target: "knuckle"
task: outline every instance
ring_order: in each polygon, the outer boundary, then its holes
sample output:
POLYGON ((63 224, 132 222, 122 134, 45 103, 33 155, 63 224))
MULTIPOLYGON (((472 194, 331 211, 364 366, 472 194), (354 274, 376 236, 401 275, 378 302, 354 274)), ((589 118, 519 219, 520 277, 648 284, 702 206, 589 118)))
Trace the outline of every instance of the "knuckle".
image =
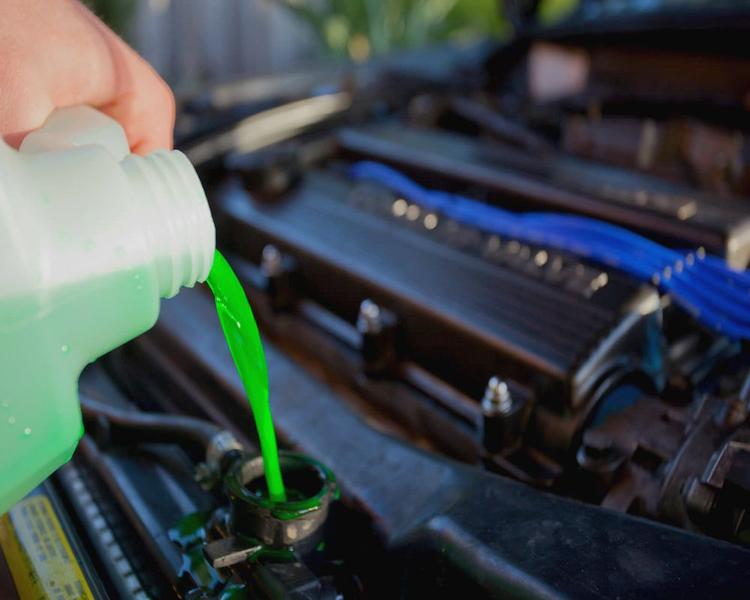
POLYGON ((163 108, 167 111, 170 116, 174 116, 176 109, 176 102, 173 91, 165 81, 159 78, 157 88, 158 101, 163 108))

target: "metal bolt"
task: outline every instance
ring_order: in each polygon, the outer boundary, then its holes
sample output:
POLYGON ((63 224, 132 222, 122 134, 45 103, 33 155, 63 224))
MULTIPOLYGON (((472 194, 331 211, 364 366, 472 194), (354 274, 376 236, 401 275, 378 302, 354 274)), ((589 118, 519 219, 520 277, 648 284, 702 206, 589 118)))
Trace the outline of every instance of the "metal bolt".
POLYGON ((220 469, 223 457, 231 451, 243 451, 242 445, 235 437, 232 433, 226 430, 222 430, 212 438, 206 451, 206 462, 207 466, 213 469, 220 469))
POLYGON ((361 333, 377 333, 381 331, 383 326, 382 317, 380 308, 376 303, 369 299, 365 299, 361 304, 360 307, 357 326, 361 333))
POLYGON ((282 270, 282 253, 273 245, 269 244, 264 247, 262 252, 261 267, 266 276, 271 276, 278 275, 282 270))
POLYGON ((507 384, 497 376, 492 376, 489 381, 482 402, 482 407, 485 414, 509 414, 512 409, 512 398, 507 384))
POLYGON ((204 554, 214 568, 227 568, 233 565, 246 561, 249 557, 263 549, 262 545, 246 545, 233 536, 207 543, 203 548, 204 554))
POLYGON ((696 478, 692 478, 686 483, 683 491, 683 495, 688 509, 691 513, 701 515, 709 515, 713 507, 716 496, 714 491, 708 486, 703 484, 696 478))

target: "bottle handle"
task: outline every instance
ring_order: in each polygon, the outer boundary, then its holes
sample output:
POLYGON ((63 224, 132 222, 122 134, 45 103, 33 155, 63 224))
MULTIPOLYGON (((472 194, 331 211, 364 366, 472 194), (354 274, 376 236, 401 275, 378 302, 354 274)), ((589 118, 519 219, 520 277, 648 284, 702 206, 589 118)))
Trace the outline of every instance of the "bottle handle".
POLYGON ((103 147, 119 162, 130 153, 129 145, 124 130, 118 122, 90 106, 76 106, 55 110, 41 127, 27 135, 20 146, 19 151, 26 153, 39 153, 81 146, 96 145, 103 147))

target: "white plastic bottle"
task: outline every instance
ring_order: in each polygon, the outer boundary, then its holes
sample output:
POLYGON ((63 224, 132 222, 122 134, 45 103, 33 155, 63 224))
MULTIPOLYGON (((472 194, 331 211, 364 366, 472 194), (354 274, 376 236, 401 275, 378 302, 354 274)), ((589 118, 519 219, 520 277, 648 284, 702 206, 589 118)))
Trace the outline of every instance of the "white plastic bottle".
POLYGON ((213 263, 215 233, 206 198, 193 167, 181 152, 157 151, 145 157, 130 155, 125 134, 119 124, 91 108, 79 107, 56 111, 42 128, 28 135, 18 152, 0 141, 0 514, 70 458, 83 432, 77 389, 78 376, 86 364, 150 328, 157 320, 160 298, 172 297, 181 288, 205 280, 213 263))

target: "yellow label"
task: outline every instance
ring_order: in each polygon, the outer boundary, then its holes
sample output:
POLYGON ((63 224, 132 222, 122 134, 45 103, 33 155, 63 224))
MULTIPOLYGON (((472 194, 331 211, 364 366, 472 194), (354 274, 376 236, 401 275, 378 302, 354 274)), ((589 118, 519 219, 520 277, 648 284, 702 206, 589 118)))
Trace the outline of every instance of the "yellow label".
POLYGON ((0 544, 11 572, 18 594, 22 600, 69 600, 94 599, 91 591, 48 498, 42 495, 34 495, 20 502, 5 515, 0 518, 0 544))

